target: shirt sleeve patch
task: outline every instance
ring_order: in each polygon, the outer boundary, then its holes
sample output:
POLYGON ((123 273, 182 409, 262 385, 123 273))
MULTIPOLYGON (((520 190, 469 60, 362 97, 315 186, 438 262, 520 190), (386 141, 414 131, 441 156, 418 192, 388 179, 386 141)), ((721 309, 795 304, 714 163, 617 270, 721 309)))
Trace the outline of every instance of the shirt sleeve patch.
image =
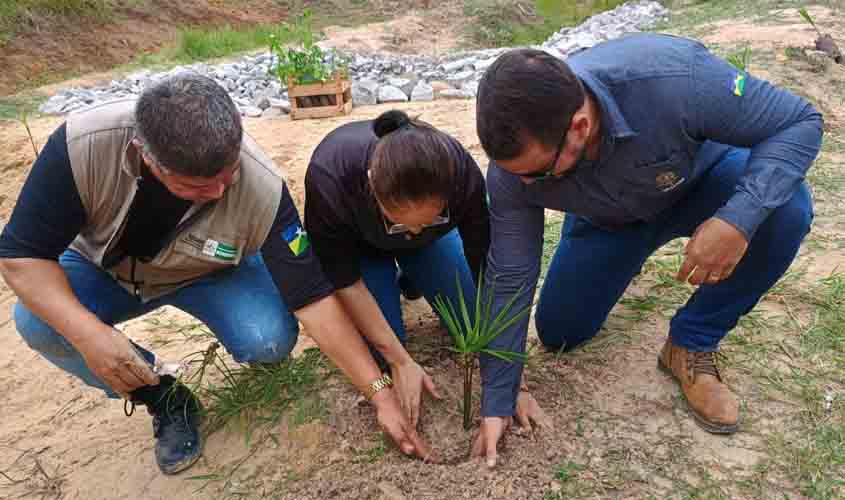
POLYGON ((288 243, 288 245, 295 256, 299 256, 307 250, 310 245, 310 241, 307 233, 297 221, 287 227, 282 234, 283 239, 288 243))
POLYGON ((743 96, 745 89, 745 83, 746 79, 745 75, 741 73, 737 73, 733 81, 733 91, 734 95, 739 96, 743 96))

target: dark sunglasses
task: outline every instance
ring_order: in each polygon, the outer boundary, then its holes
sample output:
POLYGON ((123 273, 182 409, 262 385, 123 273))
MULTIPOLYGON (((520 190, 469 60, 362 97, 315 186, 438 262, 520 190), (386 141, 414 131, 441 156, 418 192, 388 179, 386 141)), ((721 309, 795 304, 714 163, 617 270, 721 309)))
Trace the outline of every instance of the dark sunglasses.
POLYGON ((539 180, 545 179, 553 176, 553 172, 557 164, 562 153, 562 151, 566 141, 566 134, 564 134, 561 139, 557 147, 553 161, 547 166, 537 171, 520 175, 520 177, 528 179, 539 180))

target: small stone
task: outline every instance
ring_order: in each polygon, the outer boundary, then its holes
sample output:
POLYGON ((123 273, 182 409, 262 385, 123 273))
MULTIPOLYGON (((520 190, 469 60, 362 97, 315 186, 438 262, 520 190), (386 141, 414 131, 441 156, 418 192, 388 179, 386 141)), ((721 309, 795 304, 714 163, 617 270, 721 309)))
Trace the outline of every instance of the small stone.
POLYGON ((390 85, 386 85, 379 88, 378 95, 378 102, 383 103, 400 102, 404 102, 408 101, 408 96, 399 88, 390 85))
POLYGON ((266 107, 261 114, 261 118, 276 118, 285 115, 282 109, 277 107, 266 107))
POLYGON ((257 107, 253 106, 246 106, 241 108, 242 114, 248 117, 257 117, 262 116, 263 110, 257 107))
POLYGON ((352 84, 351 92, 354 105, 375 105, 378 101, 378 91, 379 85, 377 81, 369 79, 364 79, 352 84))
POLYGON ((473 66, 476 71, 483 71, 490 67, 495 61, 499 57, 492 57, 492 58, 476 61, 473 66))
POLYGON ((273 98, 269 99, 271 109, 272 108, 276 108, 280 109, 283 113, 289 113, 291 109, 291 103, 287 99, 273 98))
POLYGON ((437 96, 444 99, 470 99, 475 96, 461 89, 448 89, 441 91, 437 96))
POLYGON ((444 63, 442 66, 444 71, 450 73, 461 70, 468 66, 473 66, 477 59, 474 58, 466 58, 447 63, 444 63))
POLYGON ((434 100, 434 91, 433 87, 424 81, 420 81, 413 89, 411 93, 411 101, 430 101, 434 100))
POLYGON ((454 90, 454 87, 448 83, 443 81, 434 81, 429 83, 434 91, 435 97, 439 97, 440 93, 447 90, 454 90))
POLYGON ((461 89, 468 94, 472 95, 474 98, 477 94, 479 83, 480 82, 477 80, 467 82, 462 85, 461 89))
POLYGON ((469 70, 466 71, 462 71, 458 73, 451 75, 446 78, 446 81, 455 86, 461 85, 465 82, 473 78, 476 72, 469 70))
POLYGON ((39 112, 46 114, 60 114, 68 102, 67 98, 60 96, 54 96, 44 103, 39 107, 39 112))

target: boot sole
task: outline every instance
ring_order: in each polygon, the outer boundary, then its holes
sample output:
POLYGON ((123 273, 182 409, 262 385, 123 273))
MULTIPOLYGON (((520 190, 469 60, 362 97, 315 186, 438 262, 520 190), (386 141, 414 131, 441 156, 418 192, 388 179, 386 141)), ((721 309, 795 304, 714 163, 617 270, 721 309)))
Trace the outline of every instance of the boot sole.
POLYGON ((166 467, 158 466, 164 475, 174 475, 186 470, 193 466, 200 458, 204 450, 204 440, 201 438, 199 449, 195 456, 185 461, 166 467))
MULTIPOLYGON (((736 424, 730 425, 720 424, 716 424, 707 420, 699 414, 688 403, 687 406, 694 418, 694 420, 698 426, 710 433, 720 435, 728 435, 736 433, 739 428, 739 417, 736 424)), ((660 357, 658 357, 657 364, 657 368, 662 372, 672 377, 672 379, 682 391, 681 385, 670 368, 665 365, 660 357)))

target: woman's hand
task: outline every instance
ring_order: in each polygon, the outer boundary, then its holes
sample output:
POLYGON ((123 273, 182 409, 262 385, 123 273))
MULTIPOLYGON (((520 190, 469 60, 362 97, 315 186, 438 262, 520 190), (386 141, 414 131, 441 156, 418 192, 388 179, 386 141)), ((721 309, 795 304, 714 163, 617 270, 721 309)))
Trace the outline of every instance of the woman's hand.
POLYGON ((409 358, 403 363, 391 366, 391 373, 394 384, 402 409, 413 427, 417 426, 421 410, 422 394, 424 390, 437 399, 442 399, 432 379, 419 364, 409 358))

